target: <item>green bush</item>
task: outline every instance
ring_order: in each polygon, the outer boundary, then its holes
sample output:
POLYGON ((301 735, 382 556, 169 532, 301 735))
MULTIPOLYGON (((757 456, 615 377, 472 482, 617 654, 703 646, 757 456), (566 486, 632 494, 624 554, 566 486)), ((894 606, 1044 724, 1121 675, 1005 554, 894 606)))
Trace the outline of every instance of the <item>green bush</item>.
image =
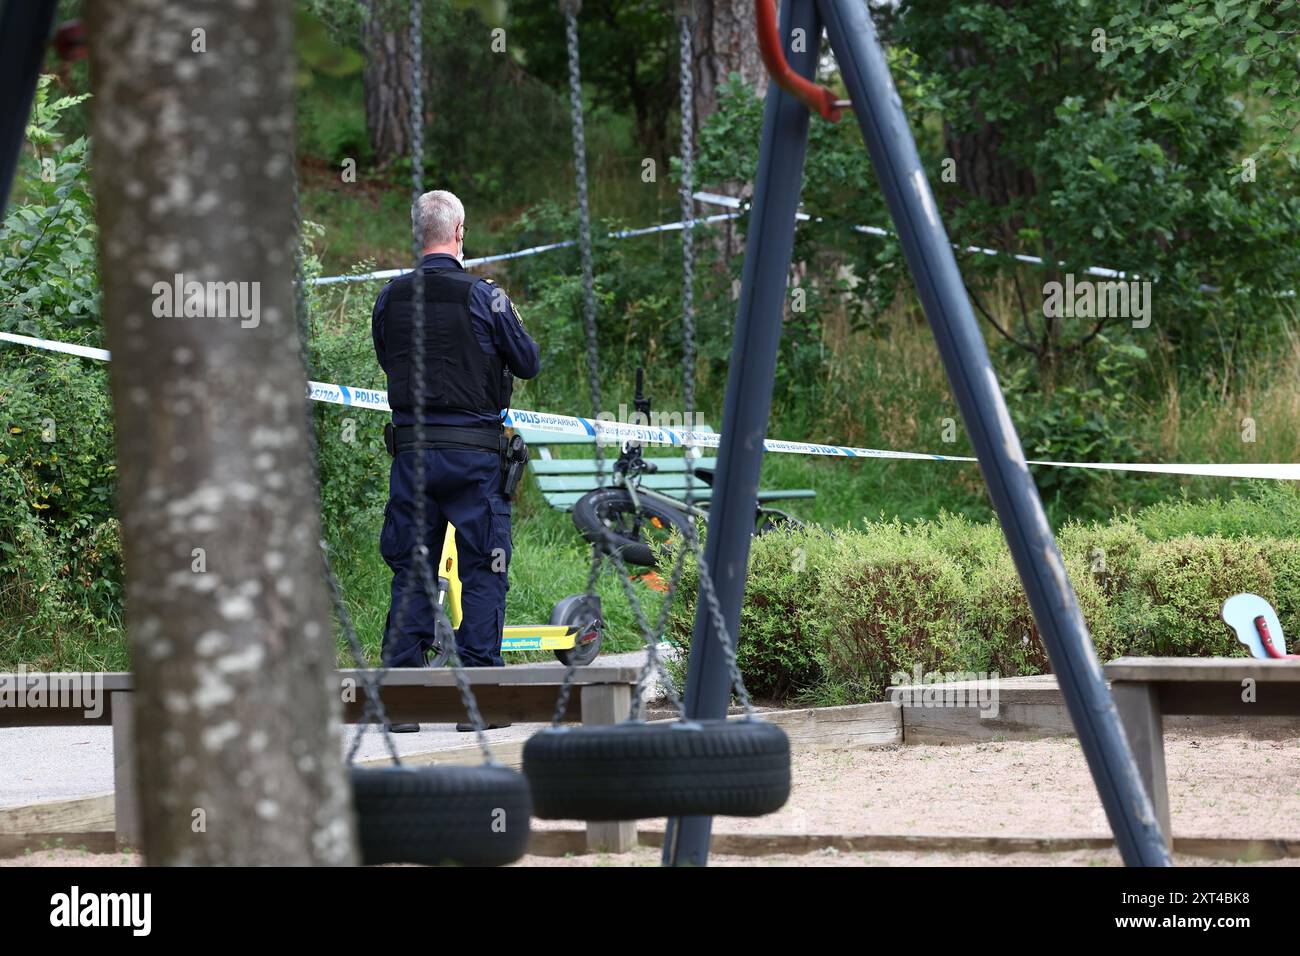
MULTIPOLYGON (((881 522, 833 532, 813 528, 760 536, 753 543, 737 657, 750 692, 760 697, 838 703, 879 700, 897 673, 979 671, 1015 676, 1050 672, 1050 665, 999 526, 946 515, 933 522, 881 522)), ((1132 518, 1120 517, 1107 524, 1071 525, 1061 532, 1060 543, 1067 570, 1101 660, 1127 655, 1242 656, 1245 650, 1218 616, 1224 598, 1243 590, 1258 593, 1276 605, 1286 633, 1300 634, 1300 541, 1271 537, 1180 536, 1149 538, 1132 518)), ((688 594, 677 606, 671 622, 674 638, 689 647, 697 573, 689 560, 684 582, 688 594)), ((1243 504, 1226 509, 1240 517, 1243 504)))
MULTIPOLYGON (((840 547, 839 537, 814 526, 796 537, 777 531, 760 540, 769 547, 756 547, 751 555, 750 575, 765 582, 761 590, 747 587, 740 632, 747 637, 738 649, 738 661, 749 690, 758 696, 780 698, 797 694, 821 675, 821 666, 816 656, 819 594, 840 547)), ((698 587, 698 565, 690 558, 684 563, 680 588, 670 616, 669 635, 688 646, 695 613, 695 597, 698 587)), ((684 653, 670 663, 670 672, 679 685, 684 682, 686 661, 684 653)))
MULTIPOLYGON (((0 372, 0 498, 7 504, 0 512, 0 669, 23 663, 37 668, 122 669, 127 659, 121 629, 123 578, 118 526, 113 507, 114 443, 106 368, 90 360, 7 346, 0 372)), ((69 141, 59 130, 65 114, 87 97, 51 97, 52 76, 42 76, 39 83, 27 136, 30 152, 23 157, 0 241, 0 330, 99 346, 97 274, 84 136, 69 141)))
POLYGON ((1293 536, 1300 532, 1300 487, 1290 482, 1258 481, 1251 484, 1245 494, 1237 494, 1225 500, 1214 498, 1205 500, 1173 499, 1150 505, 1136 514, 1133 519, 1142 533, 1155 540, 1192 534, 1268 538, 1293 536))
MULTIPOLYGON (((383 445, 383 426, 389 416, 377 412, 316 402, 311 404, 317 438, 323 526, 331 539, 348 535, 355 527, 368 527, 382 512, 387 496, 389 460, 383 445)), ((354 298, 352 307, 333 312, 314 310, 309 358, 310 377, 318 381, 380 389, 386 388, 383 373, 376 361, 369 329, 370 303, 354 298)))

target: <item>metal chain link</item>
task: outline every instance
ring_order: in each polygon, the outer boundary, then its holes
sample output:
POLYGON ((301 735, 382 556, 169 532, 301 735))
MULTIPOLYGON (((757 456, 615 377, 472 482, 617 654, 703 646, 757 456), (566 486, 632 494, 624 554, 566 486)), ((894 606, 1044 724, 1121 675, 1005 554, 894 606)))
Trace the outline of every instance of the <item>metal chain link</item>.
MULTIPOLYGON (((680 166, 681 174, 680 190, 682 229, 683 273, 682 308, 683 314, 684 420, 693 423, 696 364, 696 332, 694 308, 694 267, 695 261, 693 184, 694 81, 692 65, 692 20, 688 3, 683 5, 679 19, 679 79, 682 146, 680 166)), ((724 619, 696 530, 693 524, 687 534, 688 543, 697 561, 700 593, 704 596, 715 632, 724 652, 733 686, 747 715, 753 715, 753 708, 739 668, 734 647, 729 639, 724 619)), ((694 495, 694 478, 690 460, 693 449, 689 447, 684 451, 688 457, 686 471, 686 501, 691 505, 694 495)))
MULTIPOLYGON (((693 188, 694 81, 692 65, 692 23, 690 15, 684 12, 679 18, 679 68, 681 135, 682 139, 680 162, 681 175, 680 190, 681 218, 683 222, 682 241, 683 281, 682 296, 684 389, 683 393, 684 411, 687 415, 693 414, 695 402, 696 340, 694 305, 694 211, 693 188)), ((687 493, 691 493, 690 471, 688 467, 687 493)))
MULTIPOLYGON (((362 738, 372 722, 378 724, 390 756, 396 766, 402 764, 393 739, 387 729, 387 717, 379 692, 382 673, 374 673, 367 667, 365 656, 328 554, 327 544, 323 537, 319 541, 320 555, 333 609, 346 638, 350 652, 360 672, 366 695, 362 720, 354 731, 346 759, 349 764, 353 763, 362 738)), ((292 193, 292 213, 295 224, 294 288, 299 360, 306 379, 313 378, 308 344, 310 340, 310 319, 303 264, 300 195, 296 161, 290 164, 293 170, 292 193)), ((316 433, 314 403, 304 395, 304 417, 307 436, 311 487, 318 510, 321 502, 319 471, 319 441, 316 433)))
MULTIPOLYGON (((598 340, 591 225, 577 17, 579 4, 576 0, 563 0, 568 67, 573 154, 579 219, 579 242, 582 284, 583 323, 586 342, 586 360, 593 421, 598 419, 602 404, 599 371, 598 340)), ((595 606, 597 583, 603 563, 603 556, 598 545, 592 544, 592 556, 585 592, 589 608, 595 606)), ((558 725, 566 710, 577 665, 571 663, 566 667, 552 723, 558 725)), ((595 443, 596 486, 603 487, 605 470, 604 449, 598 432, 595 443)))
MULTIPOLYGON (((425 407, 424 306, 425 284, 422 266, 423 238, 413 234, 413 257, 415 261, 413 275, 412 378, 415 384, 414 433, 417 448, 422 449, 425 443, 425 407)), ((411 60, 411 153, 413 204, 423 193, 423 120, 422 19, 421 0, 410 0, 411 60)), ((438 593, 432 570, 432 560, 427 540, 429 529, 426 494, 427 470, 426 456, 420 451, 415 456, 415 517, 417 544, 414 551, 413 569, 431 605, 436 605, 438 593)), ((450 653, 450 663, 462 704, 474 728, 478 744, 487 763, 494 764, 495 760, 484 732, 484 724, 474 695, 463 670, 453 637, 450 653)), ((399 630, 400 622, 393 629, 399 630)))
POLYGON ((689 543, 698 565, 699 586, 700 592, 704 595, 717 638, 721 645, 728 668, 732 685, 747 716, 754 716, 754 709, 740 671, 734 646, 729 639, 726 625, 698 536, 693 527, 688 533, 689 543))
POLYGON ((677 592, 684 566, 686 550, 679 548, 674 563, 667 591, 661 604, 659 617, 653 634, 647 636, 647 659, 640 672, 634 690, 629 720, 640 720, 645 685, 652 675, 659 677, 663 687, 681 718, 686 719, 684 704, 680 699, 666 666, 658 654, 658 641, 667 628, 667 621, 673 599, 677 592))
MULTIPOLYGON (((694 284, 693 125, 692 18, 687 6, 679 17, 679 68, 682 141, 680 197, 683 225, 683 327, 684 409, 687 421, 692 421, 695 401, 696 329, 694 310, 694 284)), ((579 212, 579 243, 582 267, 584 320, 593 420, 599 417, 601 400, 591 232, 577 24, 577 3, 569 0, 564 5, 575 172, 579 212)), ((647 647, 647 659, 637 678, 630 720, 640 716, 644 686, 652 673, 662 676, 663 686, 679 715, 685 720, 684 706, 658 652, 658 641, 666 630, 670 609, 681 580, 685 551, 679 550, 655 627, 651 627, 620 554, 609 554, 647 647)), ((684 538, 697 562, 700 584, 738 696, 748 715, 753 711, 695 529, 692 525, 684 538)), ((563 719, 570 697, 575 665, 570 664, 565 673, 552 722, 558 725, 563 719)), ((587 592, 592 599, 603 557, 598 546, 593 544, 593 557, 587 592)), ((599 434, 596 441, 597 487, 603 485, 604 459, 599 434)), ((686 472, 686 496, 688 505, 694 502, 693 475, 689 460, 686 472)), ((688 447, 685 452, 689 457, 695 449, 688 447)))

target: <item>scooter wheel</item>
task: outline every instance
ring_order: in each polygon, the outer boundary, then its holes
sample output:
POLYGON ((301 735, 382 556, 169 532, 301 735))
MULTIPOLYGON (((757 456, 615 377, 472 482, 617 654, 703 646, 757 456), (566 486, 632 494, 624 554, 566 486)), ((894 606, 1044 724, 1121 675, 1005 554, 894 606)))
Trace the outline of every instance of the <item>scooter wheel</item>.
POLYGON ((575 644, 573 648, 558 650, 554 652, 558 660, 567 666, 585 666, 593 662, 600 653, 603 637, 603 618, 599 597, 593 596, 589 601, 586 594, 566 596, 554 606, 549 624, 577 628, 575 644))

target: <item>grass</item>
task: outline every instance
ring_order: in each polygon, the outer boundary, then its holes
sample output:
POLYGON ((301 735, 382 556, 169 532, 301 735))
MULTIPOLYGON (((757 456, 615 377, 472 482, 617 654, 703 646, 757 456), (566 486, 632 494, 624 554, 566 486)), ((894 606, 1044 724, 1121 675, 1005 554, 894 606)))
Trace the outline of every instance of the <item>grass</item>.
MULTIPOLYGON (((321 81, 303 96, 301 126, 318 134, 304 141, 300 177, 302 215, 308 220, 328 225, 321 256, 327 274, 344 274, 362 263, 374 263, 379 270, 406 265, 411 257, 409 173, 404 168, 382 171, 358 168, 356 182, 343 182, 339 157, 356 157, 362 148, 354 139, 364 139, 364 107, 356 98, 360 86, 321 81)), ((646 225, 677 219, 678 197, 667 170, 660 168, 651 183, 641 179, 644 150, 637 145, 634 121, 599 108, 587 114, 588 172, 592 218, 646 225)), ((572 160, 568 149, 536 157, 526 178, 509 184, 484 187, 469 176, 445 176, 436 161, 426 164, 426 188, 449 188, 464 200, 467 213, 467 257, 506 253, 519 245, 511 236, 522 212, 547 199, 567 208, 576 205, 572 160)), ((513 130, 495 130, 498 140, 509 141, 516 135, 513 130)), ((479 128, 475 135, 493 138, 492 128, 479 128)), ((557 241, 571 237, 553 236, 541 241, 557 241)))
MULTIPOLYGON (((568 515, 551 510, 541 499, 540 493, 529 485, 516 505, 506 620, 507 625, 548 623, 553 605, 565 595, 585 592, 590 564, 590 549, 579 537, 568 515)), ((334 564, 360 640, 370 662, 377 663, 389 601, 391 574, 378 552, 380 521, 358 529, 336 549, 334 564)), ((644 645, 631 608, 612 571, 606 570, 598 581, 597 590, 606 619, 606 633, 602 653, 614 653, 638 649, 644 645)), ((630 584, 651 621, 657 619, 662 595, 638 580, 630 584)), ((549 653, 511 655, 511 661, 554 659, 549 653)), ((340 643, 340 661, 350 667, 351 657, 344 643, 340 643)))
MULTIPOLYGON (((911 451, 970 454, 961 427, 956 443, 943 442, 943 419, 958 417, 927 326, 909 289, 874 334, 854 328, 845 309, 825 308, 815 343, 820 357, 804 373, 783 362, 772 405, 770 436, 911 451)), ((1241 374, 1212 371, 1192 385, 1154 358, 1146 398, 1133 396, 1127 418, 1147 461, 1300 461, 1300 338, 1295 321, 1272 359, 1241 374), (1255 421, 1254 442, 1243 441, 1244 418, 1255 421)), ((304 97, 305 128, 330 128, 331 140, 305 141, 301 178, 303 217, 326 225, 320 256, 327 275, 362 266, 389 268, 409 261, 409 186, 402 171, 360 171, 357 183, 343 183, 332 157, 348 154, 363 112, 341 89, 323 81, 304 97)), ((993 515, 975 464, 843 459, 772 453, 764 460, 761 488, 813 487, 817 498, 776 504, 806 521, 830 527, 858 526, 877 518, 917 521, 947 511, 985 522, 993 515)), ((1131 475, 1091 475, 1089 499, 1124 512, 1165 501, 1138 517, 1148 535, 1191 533, 1211 525, 1221 535, 1296 535, 1300 513, 1282 500, 1267 511, 1235 504, 1231 496, 1248 484, 1233 480, 1131 475)), ((585 589, 590 555, 567 516, 547 508, 530 480, 516 509, 507 623, 546 621, 556 599, 585 589)), ((641 157, 630 120, 597 109, 587 114, 593 215, 643 225, 677 218, 677 199, 666 169, 651 184, 641 181, 641 157)), ((121 618, 52 627, 24 612, 25 601, 0 592, 0 661, 77 670, 123 669, 128 665, 121 618)), ((514 224, 525 207, 544 199, 571 207, 574 193, 570 156, 560 151, 539 156, 529 177, 506 188, 484 189, 472 182, 437 182, 464 194, 470 226, 468 256, 515 249, 514 224)), ((378 520, 373 511, 349 528, 327 528, 344 592, 370 660, 376 660, 388 602, 389 573, 378 553, 378 520)), ((605 406, 631 401, 635 364, 646 360, 649 390, 659 408, 680 408, 681 370, 676 364, 643 359, 626 340, 601 342, 605 406)), ((571 349, 516 392, 516 406, 565 413, 589 411, 583 354, 571 349)), ((606 571, 599 584, 608 624, 608 651, 633 649, 641 643, 633 615, 617 581, 606 571)), ((338 309, 351 335, 368 336, 364 323, 379 283, 335 289, 325 301, 338 309)), ((727 370, 725 362, 701 364, 697 406, 712 425, 720 426, 727 370)), ((675 234, 623 240, 646 258, 676 256, 675 234)), ((549 323, 518 296, 531 330, 545 345, 549 323)), ((1047 500, 1049 515, 1058 528, 1073 515, 1069 501, 1047 500)), ((660 596, 641 583, 633 585, 653 618, 660 596)), ((557 268, 545 254, 531 261, 539 269, 557 268)))

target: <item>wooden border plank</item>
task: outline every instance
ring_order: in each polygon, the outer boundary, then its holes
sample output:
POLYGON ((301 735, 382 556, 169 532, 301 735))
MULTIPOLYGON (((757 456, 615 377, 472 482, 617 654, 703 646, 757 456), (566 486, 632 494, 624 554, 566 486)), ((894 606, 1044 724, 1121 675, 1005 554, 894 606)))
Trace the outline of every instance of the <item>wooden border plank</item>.
MULTIPOLYGON (((1114 848, 1111 837, 1056 837, 997 835, 784 833, 713 833, 710 853, 736 856, 801 855, 833 849, 842 852, 987 853, 1001 855, 1015 853, 1053 853, 1114 848)), ((1191 856, 1239 862, 1255 862, 1300 857, 1300 841, 1261 838, 1174 837, 1173 852, 1191 856)), ((528 849, 530 855, 553 857, 584 853, 584 831, 569 829, 533 830, 528 849)), ((639 846, 661 847, 665 831, 656 828, 639 831, 639 846)))

